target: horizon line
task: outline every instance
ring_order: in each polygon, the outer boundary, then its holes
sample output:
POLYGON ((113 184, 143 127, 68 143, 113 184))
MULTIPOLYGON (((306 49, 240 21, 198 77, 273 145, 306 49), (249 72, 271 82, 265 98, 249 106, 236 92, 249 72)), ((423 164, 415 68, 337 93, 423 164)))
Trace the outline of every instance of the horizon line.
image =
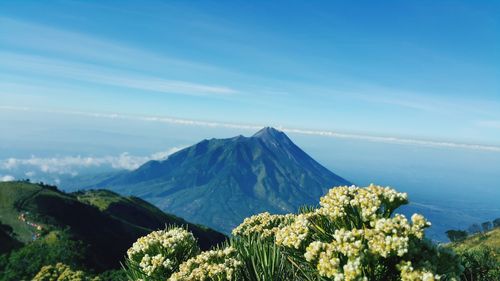
POLYGON ((459 148, 473 150, 480 150, 485 151, 500 152, 500 146, 445 141, 429 140, 424 140, 386 136, 380 136, 345 133, 328 130, 300 129, 301 128, 289 128, 281 126, 259 125, 241 124, 224 122, 197 120, 163 116, 157 116, 137 115, 114 113, 93 112, 62 110, 43 109, 37 108, 9 106, 0 106, 0 109, 15 111, 23 111, 83 116, 98 118, 130 120, 164 123, 179 125, 218 128, 240 129, 247 130, 259 130, 265 127, 273 127, 284 132, 295 134, 323 136, 337 138, 363 140, 376 142, 433 147, 438 147, 459 148))

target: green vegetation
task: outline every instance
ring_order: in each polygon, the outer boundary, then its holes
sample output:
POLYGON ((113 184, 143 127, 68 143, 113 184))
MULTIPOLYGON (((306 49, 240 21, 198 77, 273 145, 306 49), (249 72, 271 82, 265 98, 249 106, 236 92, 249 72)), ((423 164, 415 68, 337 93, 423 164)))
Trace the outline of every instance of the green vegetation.
POLYGON ((90 262, 87 257, 88 256, 88 246, 79 241, 75 241, 67 231, 60 232, 54 231, 37 240, 30 243, 23 247, 13 251, 9 254, 0 255, 0 264, 2 265, 0 269, 0 280, 4 281, 17 280, 29 280, 39 271, 42 266, 54 264, 61 262, 75 267, 82 268, 90 262))
POLYGON ((447 238, 452 242, 457 242, 465 240, 468 236, 468 234, 466 231, 460 230, 450 230, 446 231, 447 238))
MULTIPOLYGON (((30 280, 44 265, 54 265, 60 262, 76 270, 83 270, 96 273, 119 268, 127 250, 137 238, 168 225, 183 226, 192 231, 203 250, 225 241, 226 237, 218 232, 187 222, 177 217, 166 214, 145 201, 132 197, 123 197, 115 193, 98 190, 69 194, 58 191, 56 187, 25 182, 0 183, 0 256, 0 280, 30 280)), ((109 280, 121 273, 113 274, 109 271, 105 277, 109 280)))
MULTIPOLYGON (((264 213, 246 218, 241 225, 233 230, 233 237, 227 245, 185 259, 173 274, 168 274, 177 268, 176 251, 153 252, 154 257, 144 253, 151 250, 149 245, 162 244, 164 240, 170 240, 170 236, 152 234, 137 241, 128 253, 142 252, 141 260, 134 260, 137 266, 127 271, 143 273, 138 275, 129 275, 131 280, 154 281, 158 280, 177 281, 224 281, 228 280, 255 281, 277 280, 288 281, 394 281, 398 280, 414 281, 454 280, 461 275, 461 267, 458 258, 451 250, 437 246, 424 238, 424 229, 430 225, 421 215, 413 215, 410 222, 403 216, 393 212, 400 206, 407 203, 406 194, 397 192, 391 189, 372 185, 366 188, 348 187, 335 187, 321 199, 319 208, 303 208, 300 214, 274 215, 264 213), (151 273, 163 272, 161 276, 151 273)), ((175 244, 180 244, 183 239, 180 235, 175 235, 175 244)), ((138 257, 129 254, 128 260, 138 257)), ((179 233, 185 233, 183 229, 178 229, 179 233)))
POLYGON ((165 213, 153 205, 137 197, 132 196, 125 197, 108 190, 90 190, 86 191, 81 191, 73 193, 79 201, 96 207, 104 213, 128 225, 137 225, 150 231, 162 228, 166 225, 186 226, 194 235, 197 239, 201 249, 208 249, 214 245, 219 243, 225 240, 225 236, 218 232, 204 226, 190 223, 179 217, 165 213))
POLYGON ((70 267, 62 263, 58 263, 55 265, 50 265, 42 267, 40 271, 36 275, 33 279, 33 281, 98 281, 101 280, 97 277, 91 277, 86 273, 82 271, 77 270, 77 272, 70 267))
POLYGON ((421 215, 413 215, 410 220, 394 212, 398 207, 407 203, 406 194, 387 188, 372 185, 366 188, 340 187, 332 189, 322 198, 318 207, 303 207, 298 214, 273 215, 264 213, 247 218, 233 232, 233 238, 223 243, 226 237, 212 230, 188 223, 180 218, 166 214, 150 204, 136 197, 124 197, 107 190, 93 190, 68 194, 58 191, 56 187, 23 182, 0 183, 0 246, 0 281, 23 280, 50 281, 78 280, 87 281, 194 281, 198 280, 217 281, 233 280, 252 281, 280 280, 285 281, 397 281, 421 281, 444 280, 481 281, 500 280, 500 229, 497 221, 482 224, 483 230, 494 228, 466 237, 463 231, 451 231, 447 234, 455 241, 441 247, 425 239, 423 230, 430 225, 421 215))
POLYGON ((500 228, 497 227, 487 232, 479 233, 472 235, 462 240, 449 243, 447 246, 456 252, 464 269, 461 279, 463 281, 481 281, 500 280, 500 228))
POLYGON ((480 233, 472 235, 461 241, 449 243, 448 246, 452 248, 458 252, 462 252, 474 250, 480 250, 486 248, 484 247, 491 249, 495 254, 496 258, 500 263, 500 229, 498 227, 490 231, 484 233, 480 233))

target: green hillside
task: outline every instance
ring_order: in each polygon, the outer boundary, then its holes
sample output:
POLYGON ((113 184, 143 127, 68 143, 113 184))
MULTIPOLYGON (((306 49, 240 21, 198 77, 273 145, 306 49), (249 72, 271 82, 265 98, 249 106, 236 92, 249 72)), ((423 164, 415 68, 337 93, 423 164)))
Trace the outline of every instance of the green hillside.
POLYGON ((493 249, 496 254, 496 258, 500 263, 500 229, 498 227, 494 229, 485 233, 479 233, 468 237, 464 240, 459 242, 454 242, 447 244, 451 247, 456 251, 459 252, 474 250, 480 250, 485 247, 489 247, 489 248, 493 249))
MULTIPOLYGON (((226 237, 220 233, 197 225, 191 224, 180 218, 166 214, 155 207, 144 201, 133 197, 124 197, 109 191, 96 190, 69 194, 58 191, 55 187, 25 182, 9 182, 0 184, 0 250, 4 253, 24 245, 18 252, 26 251, 26 247, 38 247, 42 249, 58 243, 63 245, 59 248, 67 247, 61 241, 67 238, 82 244, 81 252, 84 256, 82 266, 99 272, 109 269, 118 268, 127 250, 137 238, 168 225, 186 226, 197 237, 201 248, 207 249, 224 241, 226 237)), ((15 256, 14 250, 10 256, 15 256)))
POLYGON ((210 248, 214 245, 214 241, 217 243, 225 239, 222 234, 207 227, 190 223, 179 217, 165 213, 153 205, 137 197, 131 196, 125 197, 108 190, 88 190, 90 191, 78 192, 73 193, 79 201, 92 205, 96 207, 103 212, 121 221, 131 225, 137 225, 147 229, 148 231, 163 228, 165 224, 182 225, 186 226, 197 238, 201 248, 206 249, 210 248))
POLYGON ((463 271, 461 275, 461 281, 485 281, 500 280, 500 228, 497 227, 492 230, 482 233, 478 233, 470 236, 461 241, 448 243, 446 246, 452 248, 457 255, 463 268, 463 271))

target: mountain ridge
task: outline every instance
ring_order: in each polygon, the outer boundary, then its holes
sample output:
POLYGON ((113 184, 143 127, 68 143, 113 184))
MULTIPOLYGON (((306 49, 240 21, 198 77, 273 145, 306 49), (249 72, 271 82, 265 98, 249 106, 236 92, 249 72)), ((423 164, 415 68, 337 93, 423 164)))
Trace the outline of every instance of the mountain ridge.
POLYGON ((295 144, 286 134, 271 127, 265 127, 250 137, 240 136, 222 139, 206 139, 171 155, 167 159, 159 161, 155 160, 147 162, 135 170, 108 178, 89 187, 94 188, 107 188, 123 194, 129 194, 143 198, 164 210, 194 222, 203 224, 218 230, 228 233, 246 217, 256 213, 267 211, 275 213, 295 212, 299 206, 307 204, 316 204, 318 199, 332 186, 350 185, 350 182, 332 172, 317 162, 295 144))

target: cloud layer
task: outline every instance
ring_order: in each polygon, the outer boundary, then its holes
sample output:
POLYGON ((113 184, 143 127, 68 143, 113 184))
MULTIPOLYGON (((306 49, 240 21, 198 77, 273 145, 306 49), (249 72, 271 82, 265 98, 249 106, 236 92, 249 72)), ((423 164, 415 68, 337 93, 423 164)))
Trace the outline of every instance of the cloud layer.
MULTIPOLYGON (((83 116, 97 118, 129 120, 133 120, 149 122, 155 122, 180 125, 204 127, 217 128, 222 128, 251 130, 255 131, 265 126, 261 125, 253 125, 195 120, 183 119, 170 117, 117 114, 102 113, 75 111, 53 110, 38 109, 23 107, 0 106, 0 109, 19 111, 26 111, 83 116)), ((476 150, 495 152, 500 152, 500 146, 461 143, 440 141, 410 139, 394 137, 386 137, 365 135, 351 134, 325 130, 315 130, 279 127, 280 130, 288 133, 329 137, 338 138, 364 140, 366 141, 399 144, 423 146, 452 148, 476 150)))
POLYGON ((178 146, 165 151, 158 152, 148 156, 135 156, 125 152, 117 156, 88 157, 76 156, 70 156, 43 158, 33 156, 25 159, 11 158, 0 161, 0 170, 9 171, 28 171, 23 174, 28 177, 32 177, 39 174, 77 175, 81 169, 85 169, 99 167, 106 167, 116 169, 121 169, 132 170, 137 168, 141 165, 148 161, 165 159, 169 155, 179 150, 178 146))
POLYGON ((0 175, 0 182, 4 182, 13 181, 16 179, 13 176, 9 175, 0 175))

